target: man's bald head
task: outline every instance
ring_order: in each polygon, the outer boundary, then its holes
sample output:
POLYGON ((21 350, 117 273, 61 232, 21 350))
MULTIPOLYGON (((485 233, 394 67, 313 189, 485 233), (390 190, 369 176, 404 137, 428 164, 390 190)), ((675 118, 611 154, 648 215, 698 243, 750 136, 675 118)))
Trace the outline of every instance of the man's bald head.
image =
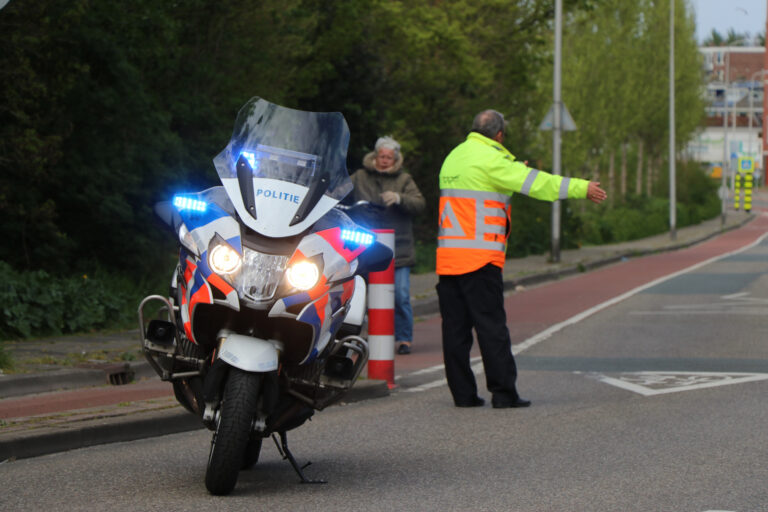
POLYGON ((503 115, 499 112, 491 109, 487 109, 477 114, 474 119, 471 131, 479 133, 494 140, 500 131, 503 139, 504 131, 507 123, 506 122, 503 115))

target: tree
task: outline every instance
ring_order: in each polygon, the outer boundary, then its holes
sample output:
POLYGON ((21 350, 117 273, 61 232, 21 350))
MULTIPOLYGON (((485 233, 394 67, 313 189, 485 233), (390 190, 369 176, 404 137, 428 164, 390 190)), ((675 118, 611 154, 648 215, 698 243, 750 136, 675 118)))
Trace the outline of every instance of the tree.
POLYGON ((156 248, 169 238, 154 226, 152 208, 155 201, 166 199, 178 188, 199 188, 216 183, 210 160, 228 141, 237 109, 256 93, 281 102, 307 87, 299 76, 297 62, 307 51, 304 33, 315 19, 298 1, 188 0, 181 9, 178 4, 139 0, 126 6, 106 2, 41 0, 32 4, 14 1, 0 14, 0 106, 0 213, 4 214, 0 234, 4 238, 0 258, 19 268, 40 268, 65 272, 97 265, 119 269, 163 263, 166 254, 156 248))
POLYGON ((725 46, 725 39, 717 30, 712 28, 710 34, 703 42, 703 46, 725 46))
POLYGON ((725 46, 744 46, 749 43, 750 38, 748 33, 739 33, 734 28, 730 28, 727 33, 724 43, 725 46))
MULTIPOLYGON (((668 138, 668 79, 669 1, 647 0, 626 3, 619 0, 606 0, 596 5, 592 12, 574 12, 566 25, 563 61, 563 97, 579 128, 575 133, 565 133, 563 147, 564 169, 582 176, 595 176, 601 168, 615 169, 615 155, 621 155, 619 187, 611 191, 620 203, 631 172, 635 173, 636 191, 644 161, 653 162, 664 153, 668 138)), ((685 9, 685 2, 677 0, 675 23, 677 142, 682 147, 694 132, 704 115, 704 104, 700 94, 703 77, 694 32, 693 18, 685 9)), ((550 146, 549 132, 540 138, 543 151, 550 146)), ((606 182, 604 174, 601 178, 610 189, 611 179, 606 182)))
POLYGON ((552 4, 547 0, 512 3, 500 0, 436 2, 432 0, 395 1, 387 0, 342 0, 337 2, 320 2, 316 30, 310 34, 313 50, 307 58, 308 65, 315 67, 316 89, 299 101, 302 108, 341 111, 349 122, 352 133, 348 163, 351 171, 359 168, 362 158, 380 135, 391 134, 403 144, 406 168, 412 174, 428 201, 427 213, 416 220, 417 237, 433 240, 436 228, 437 178, 442 161, 449 151, 466 136, 473 116, 483 108, 497 108, 513 120, 512 147, 525 148, 533 130, 530 114, 536 103, 529 100, 538 91, 535 85, 536 69, 544 63, 552 4))

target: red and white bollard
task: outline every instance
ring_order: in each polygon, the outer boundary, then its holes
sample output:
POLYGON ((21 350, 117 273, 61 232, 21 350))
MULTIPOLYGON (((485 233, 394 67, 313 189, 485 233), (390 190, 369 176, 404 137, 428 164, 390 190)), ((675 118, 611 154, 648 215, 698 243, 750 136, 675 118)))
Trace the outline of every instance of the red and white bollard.
MULTIPOLYGON (((368 340, 369 346, 368 379, 386 380, 390 389, 394 387, 394 348, 395 342, 394 317, 395 292, 394 287, 394 257, 385 271, 369 273, 368 296, 368 340)), ((394 255, 395 243, 395 235, 392 229, 374 230, 378 241, 391 249, 394 255)))

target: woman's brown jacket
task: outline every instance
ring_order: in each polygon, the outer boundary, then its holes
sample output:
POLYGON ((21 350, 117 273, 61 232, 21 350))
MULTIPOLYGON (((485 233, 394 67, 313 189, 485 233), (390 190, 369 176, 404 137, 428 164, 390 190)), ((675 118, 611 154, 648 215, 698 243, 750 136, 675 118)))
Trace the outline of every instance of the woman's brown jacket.
POLYGON ((400 203, 389 206, 384 209, 374 228, 395 230, 395 267, 413 266, 415 262, 415 256, 412 217, 422 211, 425 206, 425 199, 411 176, 402 170, 403 157, 399 154, 391 171, 387 172, 378 172, 374 166, 375 152, 371 152, 363 158, 363 167, 350 176, 355 187, 352 193, 355 201, 363 200, 383 206, 384 204, 380 196, 382 192, 389 191, 396 192, 400 197, 400 203))

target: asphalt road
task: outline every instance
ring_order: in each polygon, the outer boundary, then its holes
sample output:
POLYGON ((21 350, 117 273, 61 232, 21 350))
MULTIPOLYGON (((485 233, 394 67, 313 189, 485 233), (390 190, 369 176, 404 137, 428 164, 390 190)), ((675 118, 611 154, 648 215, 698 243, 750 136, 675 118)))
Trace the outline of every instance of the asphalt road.
MULTIPOLYGON (((102 446, 0 464, 0 510, 199 510, 345 510, 686 511, 728 510, 741 512, 768 510, 768 408, 768 345, 764 342, 768 310, 768 240, 761 244, 691 269, 681 254, 660 255, 618 265, 516 294, 508 302, 513 338, 532 342, 517 347, 521 394, 535 403, 524 410, 460 409, 453 407, 439 368, 400 377, 401 386, 389 397, 330 408, 317 414, 314 420, 289 435, 289 445, 300 462, 312 460, 306 475, 330 481, 323 485, 303 485, 272 444, 265 443, 261 461, 254 470, 243 472, 233 495, 221 498, 208 496, 203 483, 210 433, 201 431, 102 446), (542 307, 560 309, 571 320, 541 336, 528 335, 542 330, 542 307), (631 281, 631 292, 619 291, 617 280, 631 281)), ((416 326, 426 343, 433 343, 438 319, 428 319, 416 326)))

